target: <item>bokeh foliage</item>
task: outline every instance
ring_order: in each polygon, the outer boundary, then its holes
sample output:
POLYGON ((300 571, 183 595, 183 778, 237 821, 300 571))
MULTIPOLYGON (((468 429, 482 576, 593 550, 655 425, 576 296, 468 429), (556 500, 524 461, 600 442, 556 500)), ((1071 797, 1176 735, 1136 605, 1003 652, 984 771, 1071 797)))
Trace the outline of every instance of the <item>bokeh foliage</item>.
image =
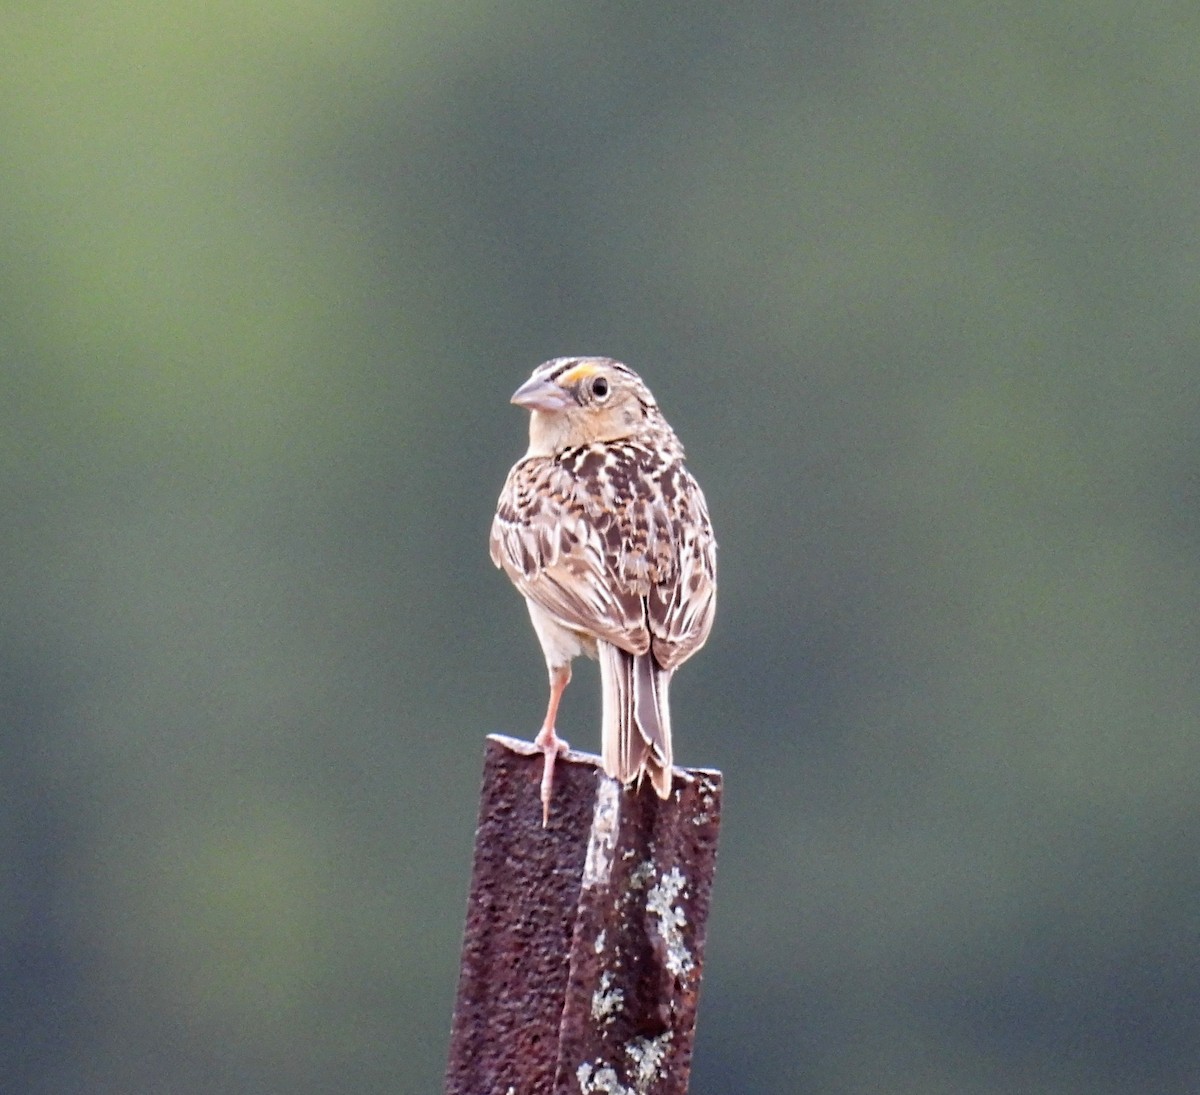
MULTIPOLYGON (((484 732, 533 732, 544 700, 543 668, 522 605, 485 557, 491 506, 525 427, 506 397, 536 362, 563 352, 611 352, 643 371, 682 436, 708 494, 723 551, 718 630, 674 688, 680 759, 725 770, 728 801, 693 1091, 1187 1093, 1200 1085, 1200 799, 1198 337, 1200 10, 1121 3, 376 4, 336 4, 5 4, 0 10, 0 442, 4 499, 0 723, 0 1088, 18 1091, 437 1091, 446 1046, 484 732)), ((595 670, 580 670, 560 727, 578 745, 596 747, 595 670)))

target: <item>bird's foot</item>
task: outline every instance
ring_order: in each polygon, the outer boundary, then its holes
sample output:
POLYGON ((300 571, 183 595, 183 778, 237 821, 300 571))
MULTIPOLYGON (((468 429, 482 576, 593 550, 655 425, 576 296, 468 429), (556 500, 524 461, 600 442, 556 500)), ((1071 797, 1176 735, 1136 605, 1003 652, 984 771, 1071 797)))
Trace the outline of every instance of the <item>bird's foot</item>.
POLYGON ((543 728, 534 739, 534 743, 544 754, 543 773, 540 788, 540 796, 543 808, 543 828, 547 827, 553 786, 553 777, 555 762, 560 754, 565 755, 569 750, 569 744, 558 736, 553 726, 543 728))

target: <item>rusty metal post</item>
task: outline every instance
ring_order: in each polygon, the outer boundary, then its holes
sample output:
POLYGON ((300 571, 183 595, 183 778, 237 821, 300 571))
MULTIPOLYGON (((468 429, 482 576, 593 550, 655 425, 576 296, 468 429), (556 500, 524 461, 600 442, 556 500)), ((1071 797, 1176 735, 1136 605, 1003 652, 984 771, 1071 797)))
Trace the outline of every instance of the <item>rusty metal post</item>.
POLYGON ((574 752, 558 761, 549 828, 542 829, 538 790, 543 757, 531 744, 492 734, 487 741, 474 865, 445 1089, 451 1095, 686 1095, 720 818, 721 775, 711 770, 676 770, 671 798, 660 800, 648 786, 636 793, 605 777, 596 757, 574 752))

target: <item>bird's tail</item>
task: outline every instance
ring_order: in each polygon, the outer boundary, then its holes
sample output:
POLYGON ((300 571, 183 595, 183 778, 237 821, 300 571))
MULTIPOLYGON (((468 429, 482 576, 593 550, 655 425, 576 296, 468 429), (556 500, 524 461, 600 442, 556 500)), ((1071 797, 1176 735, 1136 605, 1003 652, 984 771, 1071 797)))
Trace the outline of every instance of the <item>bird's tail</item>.
POLYGON ((659 667, 650 652, 639 655, 630 654, 601 639, 598 643, 603 697, 602 757, 606 774, 626 784, 647 776, 660 797, 666 799, 670 794, 672 778, 672 741, 668 693, 672 672, 659 667))

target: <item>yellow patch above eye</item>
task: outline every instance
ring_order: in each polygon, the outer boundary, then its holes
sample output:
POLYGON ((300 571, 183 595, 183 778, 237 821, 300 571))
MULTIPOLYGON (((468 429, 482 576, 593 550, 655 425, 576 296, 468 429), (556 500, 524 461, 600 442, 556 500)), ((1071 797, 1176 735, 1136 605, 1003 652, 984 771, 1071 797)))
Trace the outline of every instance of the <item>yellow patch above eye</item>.
POLYGON ((599 366, 588 361, 577 365, 558 377, 557 382, 563 386, 568 386, 583 380, 599 371, 599 366))

